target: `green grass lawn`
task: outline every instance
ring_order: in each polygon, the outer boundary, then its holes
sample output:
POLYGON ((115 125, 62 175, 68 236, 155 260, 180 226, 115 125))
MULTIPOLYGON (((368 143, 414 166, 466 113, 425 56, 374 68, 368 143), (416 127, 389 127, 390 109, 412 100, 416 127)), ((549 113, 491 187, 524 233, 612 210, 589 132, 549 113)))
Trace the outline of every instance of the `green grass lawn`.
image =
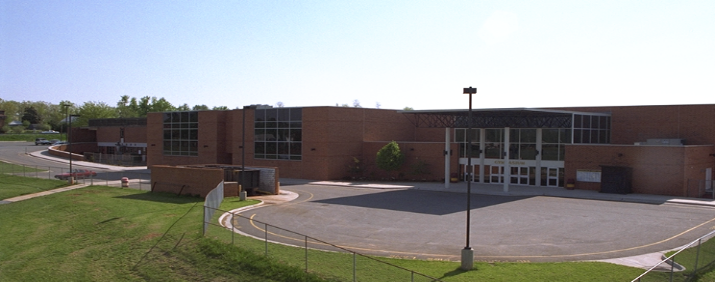
POLYGON ((65 181, 33 178, 10 175, 0 173, 0 200, 23 195, 39 192, 62 187, 69 184, 65 181))
MULTIPOLYGON (((0 281, 42 282, 51 281, 203 281, 353 281, 353 255, 349 254, 310 250, 270 243, 231 233, 223 227, 210 226, 207 237, 202 236, 203 199, 122 188, 92 186, 0 206, 0 281), (310 275, 304 272, 307 256, 310 275)), ((459 270, 460 263, 378 258, 382 261, 410 269, 444 281, 630 281, 645 270, 604 263, 590 262, 542 263, 476 263, 476 269, 466 272, 459 270)), ((412 281, 410 272, 359 256, 356 262, 356 281, 412 281)), ((236 198, 226 198, 221 207, 226 210, 254 204, 254 200, 240 201, 236 198)), ((0 187, 6 187, 9 180, 1 176, 0 187)), ((30 179, 26 184, 42 183, 43 179, 30 179)), ((431 280, 414 274, 414 281, 431 280)))
POLYGON ((33 173, 32 176, 36 176, 33 172, 39 172, 44 171, 46 170, 35 168, 37 167, 31 166, 25 166, 7 163, 0 161, 0 174, 10 173, 14 173, 22 175, 22 173, 33 173))

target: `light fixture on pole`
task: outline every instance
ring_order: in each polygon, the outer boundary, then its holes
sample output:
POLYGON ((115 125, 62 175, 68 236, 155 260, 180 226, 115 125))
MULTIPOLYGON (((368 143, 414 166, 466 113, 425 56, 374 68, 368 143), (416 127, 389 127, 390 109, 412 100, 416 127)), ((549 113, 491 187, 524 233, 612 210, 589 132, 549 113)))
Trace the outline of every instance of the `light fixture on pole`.
POLYGON ((467 136, 468 140, 467 149, 467 170, 471 171, 466 177, 467 190, 466 193, 467 207, 466 212, 467 216, 466 225, 466 244, 461 253, 461 269, 465 270, 469 270, 473 269, 474 257, 474 252, 470 245, 470 221, 471 199, 471 185, 473 178, 474 171, 471 164, 472 156, 472 95, 477 92, 476 88, 470 87, 462 89, 464 94, 469 94, 469 107, 467 123, 468 125, 467 136))

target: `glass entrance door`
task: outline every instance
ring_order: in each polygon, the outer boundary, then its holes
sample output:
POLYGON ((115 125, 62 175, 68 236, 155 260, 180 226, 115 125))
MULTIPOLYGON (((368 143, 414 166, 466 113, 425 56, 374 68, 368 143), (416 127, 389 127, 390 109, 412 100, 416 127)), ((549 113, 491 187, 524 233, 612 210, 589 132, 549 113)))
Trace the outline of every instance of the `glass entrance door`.
POLYGON ((559 169, 557 168, 543 168, 544 174, 546 178, 547 183, 546 186, 554 187, 558 187, 559 185, 559 177, 560 179, 559 173, 559 169))
POLYGON ((503 175, 504 171, 504 167, 503 166, 499 166, 491 165, 490 168, 489 182, 492 183, 503 183, 504 181, 503 175))
POLYGON ((534 178, 531 178, 532 175, 534 177, 535 167, 520 166, 522 167, 510 167, 510 183, 512 184, 525 185, 529 185, 534 184, 534 178))

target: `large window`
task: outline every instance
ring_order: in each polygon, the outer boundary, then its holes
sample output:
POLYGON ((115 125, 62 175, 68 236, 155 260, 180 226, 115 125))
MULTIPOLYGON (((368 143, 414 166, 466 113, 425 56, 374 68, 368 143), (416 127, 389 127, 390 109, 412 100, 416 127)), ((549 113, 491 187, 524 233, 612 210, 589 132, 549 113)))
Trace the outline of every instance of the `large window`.
POLYGON ((255 159, 261 159, 294 160, 301 160, 302 150, 302 108, 271 108, 267 109, 255 109, 255 126, 254 141, 255 159))
POLYGON ((471 156, 475 158, 480 157, 480 147, 479 143, 480 139, 480 133, 479 129, 472 129, 472 135, 469 136, 467 135, 468 129, 455 129, 455 142, 459 143, 460 158, 467 157, 467 150, 466 146, 468 145, 469 139, 472 141, 472 149, 471 156))
POLYGON ((485 129, 485 158, 492 159, 502 159, 504 150, 504 129, 485 129))
POLYGON ((195 111, 191 112, 168 112, 163 114, 163 151, 164 155, 179 156, 198 156, 198 113, 195 111))
POLYGON ((571 129, 542 129, 542 160, 564 161, 565 155, 565 144, 570 144, 571 134, 571 129))
POLYGON ((610 143, 610 126, 611 121, 610 116, 582 115, 574 114, 573 126, 574 130, 573 143, 602 144, 606 144, 610 143))
POLYGON ((510 129, 510 140, 509 159, 518 160, 535 160, 538 153, 536 149, 536 129, 510 129))

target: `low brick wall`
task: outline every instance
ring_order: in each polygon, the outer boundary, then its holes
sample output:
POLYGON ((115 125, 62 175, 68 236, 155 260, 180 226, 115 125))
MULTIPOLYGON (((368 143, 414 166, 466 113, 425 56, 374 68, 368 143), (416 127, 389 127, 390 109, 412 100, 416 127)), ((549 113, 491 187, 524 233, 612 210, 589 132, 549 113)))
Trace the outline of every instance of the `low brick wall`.
MULTIPOLYGON (((50 146, 48 149, 48 153, 53 156, 65 158, 69 159, 70 155, 70 153, 66 151, 67 149, 67 145, 59 145, 55 146, 50 146)), ((85 161, 85 157, 83 155, 72 153, 72 160, 79 161, 85 161)))
MULTIPOLYGON (((152 191, 161 192, 168 192, 178 194, 204 197, 221 182, 225 180, 225 169, 221 166, 234 167, 239 167, 234 165, 220 165, 212 164, 210 165, 197 165, 175 166, 158 165, 150 166, 152 182, 152 191)), ((272 167, 247 167, 247 170, 260 170, 260 183, 259 190, 265 193, 278 194, 280 189, 278 168, 272 167)), ((224 197, 238 196, 240 185, 235 181, 224 181, 224 197)))
MULTIPOLYGON (((173 166, 157 165, 151 167, 152 192, 165 192, 184 195, 199 196, 203 198, 223 180, 224 174, 222 169, 214 168, 203 168, 193 167, 173 166)), ((230 196, 237 196, 236 188, 227 190, 225 184, 225 197, 230 196)))

